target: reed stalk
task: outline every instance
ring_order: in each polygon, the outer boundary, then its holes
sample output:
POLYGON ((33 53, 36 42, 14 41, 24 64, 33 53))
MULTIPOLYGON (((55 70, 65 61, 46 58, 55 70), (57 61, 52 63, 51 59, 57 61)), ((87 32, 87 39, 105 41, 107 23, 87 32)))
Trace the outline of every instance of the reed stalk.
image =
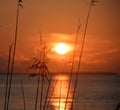
POLYGON ((60 81, 60 89, 59 102, 59 110, 61 110, 61 100, 62 90, 61 92, 62 84, 62 78, 60 81))
POLYGON ((73 72, 74 65, 74 61, 76 49, 78 37, 79 32, 81 24, 80 26, 79 21, 78 19, 78 25, 76 38, 75 39, 74 48, 72 60, 72 65, 71 69, 69 82, 68 85, 67 97, 66 98, 65 106, 64 110, 66 110, 66 108, 68 100, 70 89, 71 83, 73 72))
POLYGON ((14 43, 13 52, 12 60, 11 69, 10 78, 8 92, 8 98, 6 108, 6 110, 8 110, 9 106, 9 102, 11 89, 12 80, 13 76, 14 68, 14 63, 16 52, 17 36, 18 29, 18 25, 19 11, 19 7, 23 5, 21 5, 22 1, 23 0, 18 0, 17 10, 16 21, 15 35, 14 43))
POLYGON ((49 80, 47 91, 44 104, 43 109, 44 110, 45 110, 45 109, 47 102, 50 89, 52 77, 52 72, 50 75, 50 82, 49 80))
MULTIPOLYGON (((48 77, 47 78, 47 73, 48 75, 50 73, 46 64, 47 63, 46 58, 46 56, 47 52, 51 51, 50 50, 48 51, 46 52, 45 48, 46 49, 45 43, 43 46, 41 33, 40 34, 40 43, 39 43, 42 48, 42 51, 40 47, 40 54, 39 58, 34 58, 34 61, 31 67, 30 68, 30 69, 34 69, 35 71, 38 70, 39 72, 38 73, 37 86, 36 91, 35 106, 35 110, 37 110, 38 99, 39 91, 40 79, 41 77, 41 84, 40 99, 40 105, 39 103, 40 107, 40 110, 45 109, 44 106, 46 106, 45 104, 43 107, 43 95, 44 91, 43 93, 44 89, 44 83, 46 79, 47 79, 48 83, 50 81, 48 77)), ((49 97, 47 95, 49 94, 46 92, 46 97, 49 97)), ((48 89, 47 91, 49 91, 49 86, 48 89)), ((36 73, 35 77, 37 75, 36 73)), ((31 74, 30 76, 32 76, 31 74)), ((34 75, 33 76, 34 78, 34 75)))
POLYGON ((35 106, 35 110, 37 110, 37 106, 38 98, 39 88, 40 76, 40 70, 39 72, 37 82, 37 89, 36 93, 35 106))
POLYGON ((41 78, 42 80, 41 85, 41 89, 40 102, 40 110, 42 110, 42 105, 43 99, 42 101, 43 97, 43 92, 44 80, 42 76, 41 78))
POLYGON ((72 103, 71 108, 71 110, 73 110, 73 104, 75 96, 77 84, 78 80, 78 76, 80 71, 81 63, 82 55, 84 47, 84 46, 86 35, 88 24, 90 14, 91 8, 94 2, 97 2, 93 0, 91 0, 88 12, 86 21, 84 34, 83 37, 81 51, 80 52, 78 66, 77 73, 76 77, 75 82, 73 93, 72 101, 73 99, 72 103))
POLYGON ((22 79, 21 81, 21 86, 23 99, 24 106, 24 110, 26 110, 26 106, 25 97, 23 85, 22 79))
POLYGON ((42 70, 41 76, 42 80, 41 85, 41 89, 40 102, 40 110, 42 110, 42 103, 43 99, 42 101, 43 97, 43 93, 44 81, 45 70, 44 66, 45 68, 45 46, 44 44, 43 57, 42 66, 41 64, 42 68, 41 66, 42 70))
MULTIPOLYGON (((39 86, 40 78, 41 70, 42 69, 38 68, 39 70, 37 82, 37 88, 36 93, 35 106, 35 110, 37 110, 38 97, 39 90, 39 86)), ((41 48, 42 44, 42 38, 40 30, 39 31, 40 37, 39 35, 40 39, 39 45, 41 48)), ((39 57, 39 61, 41 61, 41 56, 42 58, 41 54, 41 50, 39 54, 40 56, 39 57)))
POLYGON ((10 67, 11 57, 12 44, 13 45, 12 43, 9 47, 9 51, 8 60, 7 72, 6 83, 5 96, 4 109, 5 110, 6 110, 6 103, 8 99, 7 100, 8 94, 8 88, 9 76, 10 67))
MULTIPOLYGON (((52 93, 51 91, 50 97, 47 103, 46 108, 45 110, 47 110, 51 99, 55 89, 58 79, 57 79, 53 88, 52 93)), ((51 79, 51 81, 52 81, 52 80, 51 79)))

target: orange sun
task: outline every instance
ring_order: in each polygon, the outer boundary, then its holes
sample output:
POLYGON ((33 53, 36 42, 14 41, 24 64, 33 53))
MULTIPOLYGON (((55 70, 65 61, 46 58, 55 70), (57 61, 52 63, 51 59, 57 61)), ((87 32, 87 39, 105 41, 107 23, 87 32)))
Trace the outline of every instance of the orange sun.
POLYGON ((55 48, 55 49, 57 53, 62 55, 67 53, 68 49, 67 45, 63 43, 61 43, 57 44, 57 46, 55 48))

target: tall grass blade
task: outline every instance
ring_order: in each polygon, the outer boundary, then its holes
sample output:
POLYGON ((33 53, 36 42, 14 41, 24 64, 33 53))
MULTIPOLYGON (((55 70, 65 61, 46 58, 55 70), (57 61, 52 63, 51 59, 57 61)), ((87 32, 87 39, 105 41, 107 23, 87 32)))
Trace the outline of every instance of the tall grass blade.
MULTIPOLYGON (((41 70, 42 69, 38 68, 39 70, 37 82, 37 88, 36 93, 35 106, 35 110, 37 110, 38 97, 39 89, 40 78, 41 70)), ((40 39, 39 45, 41 48, 42 44, 42 38, 40 30, 39 29, 40 39)), ((42 58, 41 54, 41 50, 40 49, 39 58, 39 63, 38 62, 37 67, 40 62, 41 62, 41 56, 42 58)))
POLYGON ((50 94, 50 97, 47 103, 46 108, 45 110, 47 110, 52 97, 56 86, 57 84, 58 79, 57 79, 53 87, 53 89, 50 94))
POLYGON ((78 80, 78 76, 80 71, 81 64, 81 60, 84 47, 84 46, 86 35, 87 28, 90 14, 91 8, 93 4, 95 1, 92 0, 90 3, 90 4, 87 17, 85 27, 84 35, 83 36, 82 45, 79 58, 78 67, 77 73, 76 77, 75 82, 73 93, 72 101, 73 99, 72 103, 71 108, 71 110, 73 110, 73 104, 75 96, 77 84, 78 80))
POLYGON ((61 92, 62 84, 62 79, 60 80, 60 84, 59 97, 59 110, 61 110, 61 97, 62 93, 61 95, 62 91, 61 92))
POLYGON ((6 103, 8 99, 7 100, 8 94, 8 88, 9 76, 10 67, 11 57, 12 44, 13 45, 12 43, 9 47, 9 51, 8 60, 7 73, 6 83, 5 96, 4 109, 5 110, 6 110, 6 103))
POLYGON ((37 89, 36 93, 35 106, 35 110, 37 110, 37 106, 38 98, 39 88, 40 76, 40 70, 39 72, 37 82, 37 89))
POLYGON ((66 108, 68 100, 70 89, 72 77, 74 64, 74 61, 76 49, 78 37, 79 32, 81 24, 80 26, 79 21, 78 19, 78 23, 77 34, 75 40, 74 50, 72 60, 72 65, 71 69, 69 82, 68 87, 67 95, 66 99, 65 106, 64 110, 66 110, 66 108))
POLYGON ((19 12, 19 8, 20 4, 18 4, 22 2, 19 0, 18 0, 17 11, 16 20, 16 24, 15 35, 14 44, 13 55, 11 69, 10 78, 8 92, 8 97, 6 110, 8 110, 9 106, 9 102, 11 89, 12 80, 14 68, 14 63, 16 51, 17 38, 18 24, 19 12))
POLYGON ((24 106, 24 110, 26 110, 26 106, 25 97, 23 85, 22 79, 21 81, 21 86, 23 99, 24 106))
POLYGON ((44 81, 43 77, 41 77, 42 79, 41 85, 41 89, 40 102, 40 110, 42 110, 42 106, 43 98, 43 91, 44 81))
POLYGON ((43 109, 44 110, 45 110, 46 105, 47 103, 48 97, 50 90, 51 83, 52 77, 52 72, 50 75, 50 82, 49 80, 47 91, 44 104, 43 109))

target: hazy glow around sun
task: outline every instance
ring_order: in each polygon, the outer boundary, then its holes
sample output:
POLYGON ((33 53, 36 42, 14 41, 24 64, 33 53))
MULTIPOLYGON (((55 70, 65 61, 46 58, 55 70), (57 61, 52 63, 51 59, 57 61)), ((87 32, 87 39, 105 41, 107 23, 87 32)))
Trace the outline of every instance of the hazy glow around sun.
POLYGON ((67 53, 68 49, 66 44, 62 43, 61 43, 57 44, 57 46, 55 48, 55 49, 57 53, 62 55, 63 54, 67 53))

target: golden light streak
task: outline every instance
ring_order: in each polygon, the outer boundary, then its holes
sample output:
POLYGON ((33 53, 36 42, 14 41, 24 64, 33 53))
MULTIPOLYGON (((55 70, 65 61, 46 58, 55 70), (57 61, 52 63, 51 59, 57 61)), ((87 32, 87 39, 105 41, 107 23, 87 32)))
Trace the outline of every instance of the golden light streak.
MULTIPOLYGON (((53 106, 54 110, 64 110, 65 106, 66 99, 68 86, 68 81, 69 77, 65 75, 58 75, 54 77, 55 81, 56 79, 57 81, 53 94, 51 101, 51 105, 53 106)), ((70 110, 71 103, 72 101, 71 97, 72 95, 71 90, 69 96, 68 101, 69 103, 67 105, 66 110, 70 110)))

